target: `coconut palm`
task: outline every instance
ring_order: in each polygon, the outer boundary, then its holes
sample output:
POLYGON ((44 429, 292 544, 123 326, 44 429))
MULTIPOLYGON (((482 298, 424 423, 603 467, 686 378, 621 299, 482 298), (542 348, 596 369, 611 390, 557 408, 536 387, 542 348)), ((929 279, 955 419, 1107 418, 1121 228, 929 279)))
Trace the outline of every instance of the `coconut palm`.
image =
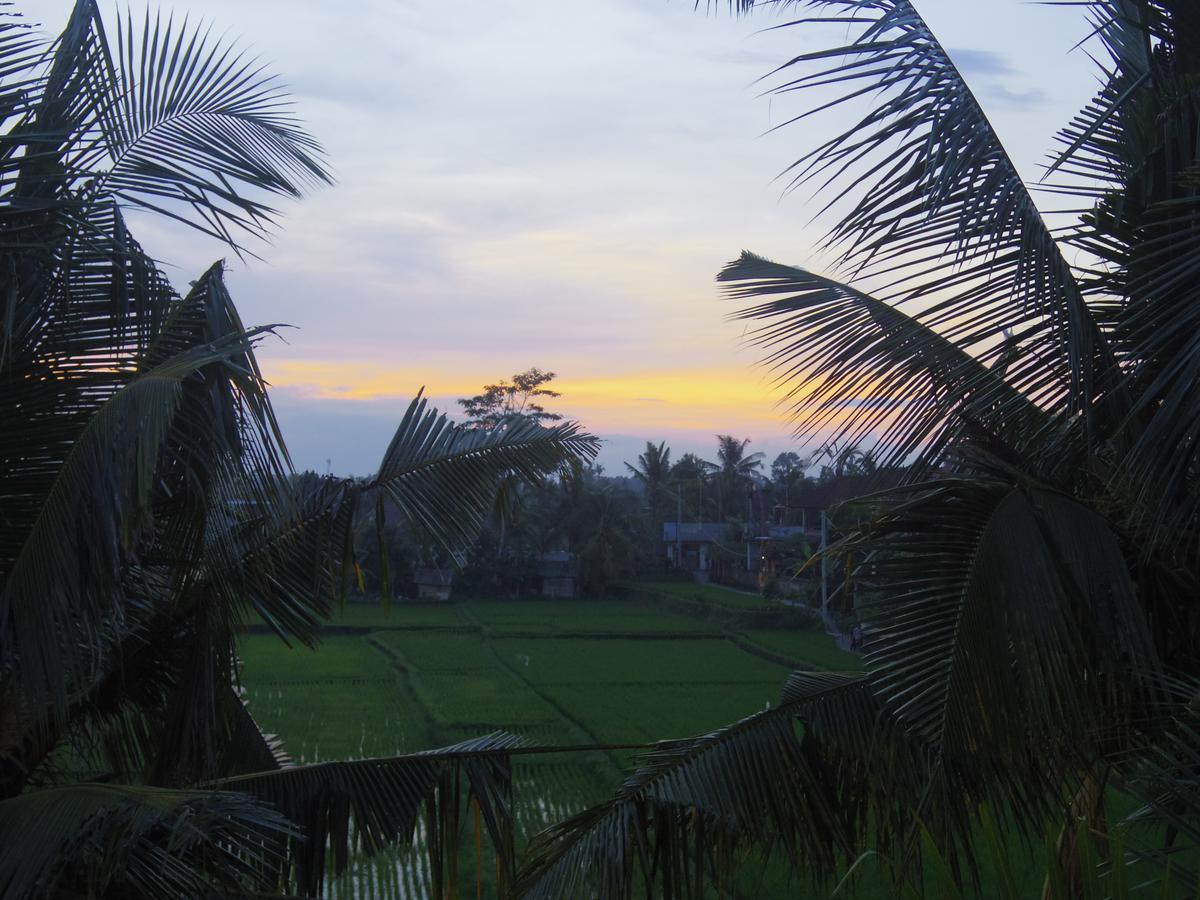
POLYGON ((718 520, 723 522, 725 514, 740 509, 740 501, 753 486, 761 468, 764 455, 759 452, 747 454, 746 450, 750 442, 749 438, 739 440, 731 435, 718 434, 717 461, 712 467, 717 498, 718 520))
MULTIPOLYGON (((0 128, 0 281, 4 312, 0 319, 0 531, 0 897, 196 897, 317 891, 357 853, 412 839, 418 817, 451 820, 463 798, 461 774, 498 847, 501 884, 514 872, 506 798, 511 737, 495 734, 444 751, 404 758, 293 767, 253 721, 237 692, 236 635, 241 622, 255 615, 291 643, 314 645, 321 621, 353 572, 350 527, 357 504, 387 499, 453 550, 465 544, 492 506, 496 482, 511 472, 534 482, 569 460, 594 454, 595 442, 571 423, 548 429, 526 422, 487 432, 464 431, 415 399, 372 478, 365 481, 295 479, 253 351, 270 329, 243 326, 216 262, 181 296, 133 237, 124 219, 127 208, 158 211, 244 252, 242 242, 268 234, 278 216, 269 201, 330 180, 320 148, 301 126, 277 82, 257 62, 204 27, 152 17, 120 20, 110 39, 94 0, 79 0, 61 37, 47 45, 8 8, 0 19, 0 128)), ((453 864, 445 842, 430 842, 435 885, 453 864)))
POLYGON ((663 523, 672 519, 675 514, 667 511, 671 508, 672 479, 671 472, 671 451, 663 441, 656 445, 648 441, 644 452, 638 455, 636 464, 624 463, 630 474, 641 486, 645 493, 648 522, 645 530, 646 546, 656 548, 655 555, 661 559, 662 553, 657 551, 661 547, 663 523))
POLYGON ((647 441, 646 450, 637 456, 637 464, 624 463, 632 477, 642 484, 648 494, 665 488, 670 479, 670 465, 671 450, 662 442, 657 445, 647 441))
MULTIPOLYGON (((1076 821, 1104 841, 1118 832, 1106 803, 1116 790, 1143 804, 1122 850, 1194 891, 1194 857, 1182 852, 1200 836, 1200 793, 1196 789, 1200 555, 1199 328, 1200 21, 1195 4, 1168 0, 1082 1, 1100 62, 1101 90, 1063 130, 1044 185, 1085 209, 1074 224, 1050 227, 959 69, 909 0, 783 0, 759 5, 795 11, 780 27, 803 33, 802 50, 773 74, 779 95, 815 89, 821 100, 794 118, 821 142, 786 171, 790 187, 812 186, 829 197, 829 248, 840 252, 837 272, 823 274, 744 253, 718 276, 784 387, 798 435, 863 448, 879 466, 910 464, 910 484, 877 497, 880 513, 833 550, 868 565, 884 597, 868 611, 866 673, 796 673, 776 707, 711 734, 668 743, 647 756, 613 799, 543 834, 522 877, 528 896, 630 896, 641 883, 670 897, 703 896, 751 846, 781 854, 817 877, 837 875, 868 848, 910 875, 924 846, 961 880, 985 852, 976 842, 983 817, 1000 823, 1001 840, 1057 838, 1066 858, 1078 849, 1076 821), (826 108, 846 109, 853 125, 822 134, 811 122, 826 108)), ((1095 878, 1081 852, 1070 867, 1082 892, 1095 878)))
POLYGON ((717 435, 718 444, 717 455, 717 472, 725 478, 749 480, 758 472, 762 464, 763 454, 759 452, 747 454, 746 450, 750 442, 749 438, 739 440, 730 435, 717 435))

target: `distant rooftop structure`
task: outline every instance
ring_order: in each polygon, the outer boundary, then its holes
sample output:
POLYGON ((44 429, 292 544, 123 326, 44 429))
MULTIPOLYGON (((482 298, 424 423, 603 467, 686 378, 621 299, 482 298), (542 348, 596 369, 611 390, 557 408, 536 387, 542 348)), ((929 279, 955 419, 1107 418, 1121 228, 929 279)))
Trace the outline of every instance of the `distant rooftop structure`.
POLYGON ((802 535, 806 533, 806 528, 801 525, 771 525, 768 529, 767 538, 774 540, 783 540, 798 535, 802 535))
POLYGON ((421 600, 431 600, 444 601, 449 599, 453 577, 453 570, 436 568, 416 568, 414 572, 413 579, 417 588, 417 597, 421 600))
POLYGON ((539 574, 546 578, 565 577, 577 577, 579 569, 579 562, 573 553, 566 551, 550 551, 542 554, 539 566, 539 574))
POLYGON ((550 551, 542 554, 539 570, 543 582, 542 589, 543 596, 563 598, 572 598, 576 596, 577 582, 580 571, 579 561, 574 554, 567 551, 550 551))

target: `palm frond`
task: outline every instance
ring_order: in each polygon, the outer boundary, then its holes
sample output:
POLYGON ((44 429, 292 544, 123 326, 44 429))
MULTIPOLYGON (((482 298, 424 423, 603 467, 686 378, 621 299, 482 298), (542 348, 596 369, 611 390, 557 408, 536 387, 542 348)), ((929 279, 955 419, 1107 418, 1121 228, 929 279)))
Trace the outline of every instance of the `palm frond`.
POLYGON ((1193 863, 1195 850, 1200 844, 1200 740, 1200 719, 1197 715, 1200 684, 1194 677, 1168 677, 1161 680, 1165 689, 1161 700, 1150 710, 1165 727, 1148 734, 1144 743, 1113 759, 1112 781, 1124 794, 1141 802, 1121 821, 1132 858, 1149 863, 1157 869, 1164 887, 1170 885, 1188 894, 1200 888, 1200 874, 1193 863))
POLYGON ((1200 271, 1200 207, 1196 187, 1200 180, 1200 158, 1195 129, 1200 102, 1192 30, 1185 8, 1143 0, 1097 0, 1086 5, 1102 50, 1102 88, 1058 137, 1064 148, 1050 167, 1053 190, 1093 203, 1064 238, 1094 258, 1085 285, 1104 315, 1123 361, 1132 409, 1115 441, 1117 471, 1109 486, 1130 514, 1126 525, 1137 533, 1147 559, 1195 559, 1200 508, 1196 489, 1197 453, 1194 437, 1200 418, 1196 398, 1198 316, 1194 286, 1200 271))
MULTIPOLYGON (((150 16, 137 26, 130 13, 118 20, 114 41, 109 39, 96 0, 77 0, 69 24, 56 43, 44 75, 26 79, 12 95, 12 115, 21 117, 6 138, 11 151, 0 157, 0 190, 8 188, 30 241, 45 240, 47 220, 36 213, 85 218, 91 205, 113 201, 150 210, 185 223, 242 251, 239 236, 265 237, 279 215, 266 201, 272 196, 299 197, 307 187, 331 182, 320 145, 303 129, 279 80, 261 63, 205 25, 150 16)), ((14 72, 32 49, 13 39, 14 72)))
POLYGON ((148 14, 138 26, 129 14, 118 20, 109 100, 101 126, 108 157, 93 188, 102 195, 110 192, 125 202, 167 213, 235 246, 234 228, 261 236, 273 225, 275 211, 234 185, 268 194, 299 196, 307 185, 330 182, 320 145, 303 130, 277 77, 235 45, 213 36, 211 27, 148 14))
POLYGON ((457 425, 419 396, 412 401, 383 458, 378 473, 365 487, 382 492, 399 510, 456 556, 473 540, 486 516, 494 509, 497 486, 509 474, 526 483, 536 483, 572 461, 594 458, 600 442, 572 422, 546 427, 525 418, 514 418, 491 430, 471 429, 457 425))
POLYGON ((396 844, 411 844, 424 824, 423 835, 435 896, 443 896, 443 885, 454 877, 458 854, 460 804, 467 798, 460 791, 460 777, 465 779, 470 798, 477 802, 497 856, 500 895, 513 878, 515 865, 509 752, 522 745, 520 739, 502 732, 443 748, 395 758, 320 763, 240 776, 213 783, 213 787, 247 794, 277 810, 300 828, 287 847, 291 879, 299 893, 318 895, 329 879, 345 871, 357 851, 369 855, 396 844))
MULTIPOLYGON (((15 11, 11 2, 0 3, 0 126, 6 126, 13 118, 29 113, 31 101, 38 91, 41 79, 38 71, 46 50, 46 43, 30 24, 23 20, 20 13, 15 11)), ((5 163, 0 161, 0 172, 6 168, 5 163)), ((1 159, 7 153, 0 153, 1 159)))
POLYGON ((998 473, 976 473, 898 489, 875 498, 884 510, 856 544, 858 553, 875 553, 864 575, 880 586, 884 599, 866 613, 871 623, 866 654, 873 692, 902 728, 937 753, 939 782, 949 808, 967 795, 997 811, 1017 810, 1021 822, 1039 824, 1055 809, 1065 787, 1116 748, 1128 747, 1145 726, 1145 706, 1155 695, 1156 653, 1118 535, 1107 521, 1080 502, 1026 479, 1001 479, 998 473), (1140 660, 1144 673, 1130 673, 1128 660, 1140 660))
POLYGON ((1089 5, 1089 21, 1110 62, 1104 66, 1103 85, 1097 96, 1058 134, 1058 142, 1064 146, 1047 168, 1047 177, 1060 170, 1072 172, 1084 182, 1078 186, 1085 191, 1095 191, 1106 175, 1121 167, 1119 135, 1124 130, 1119 120, 1139 98, 1137 94, 1144 87, 1149 87, 1154 76, 1152 41, 1162 37, 1158 22, 1160 18, 1152 4, 1136 0, 1093 0, 1089 5))
POLYGON ((106 49, 94 26, 98 12, 94 0, 77 0, 66 27, 54 44, 44 66, 34 65, 25 71, 10 73, 18 82, 20 114, 6 135, 2 183, 9 217, 16 227, 10 234, 25 247, 36 247, 55 238, 53 226, 61 223, 55 220, 83 207, 77 192, 80 181, 86 178, 89 147, 95 143, 95 125, 104 103, 97 89, 98 79, 106 64, 106 49))
POLYGON ((783 401, 798 424, 797 439, 803 441, 822 434, 853 447, 879 427, 877 437, 900 460, 921 449, 936 458, 956 432, 963 416, 1019 438, 1022 432, 1042 426, 1046 417, 1036 402, 1008 383, 999 368, 991 368, 912 316, 864 292, 799 268, 782 265, 745 252, 718 275, 728 298, 749 304, 732 315, 733 319, 763 321, 747 337, 767 352, 763 361, 772 371, 778 384, 791 385, 783 401))
POLYGON ((729 884, 737 862, 750 847, 781 851, 811 876, 829 875, 852 853, 866 820, 855 821, 857 809, 834 796, 836 778, 828 760, 812 754, 795 718, 828 716, 827 705, 837 706, 839 723, 858 722, 858 735, 869 735, 878 711, 863 694, 863 676, 813 672, 794 676, 780 706, 694 739, 664 742, 637 761, 637 768, 612 799, 534 837, 517 887, 520 895, 535 900, 596 896, 621 900, 635 896, 660 896, 666 899, 707 897, 711 885, 729 884))
MULTIPOLYGON (((1090 430, 1095 427, 1093 409, 1102 393, 1116 391, 1119 374, 1112 350, 1089 310, 1071 268, 977 100, 948 55, 908 0, 811 0, 817 16, 784 22, 778 28, 833 26, 852 38, 827 48, 800 54, 773 72, 771 92, 780 96, 811 89, 836 92, 833 99, 777 126, 785 128, 825 110, 871 95, 873 106, 848 129, 826 140, 787 169, 790 190, 810 184, 830 198, 826 208, 839 216, 829 235, 829 246, 842 250, 841 265, 882 302, 902 310, 961 350, 985 362, 1005 357, 1005 379, 1039 405, 1083 414, 1090 430), (815 72, 792 74, 800 66, 815 66, 815 72)), ((862 413, 862 428, 886 430, 893 417, 891 409, 862 413)), ((918 442, 919 426, 908 436, 893 426, 888 442, 908 446, 918 442)), ((1106 429, 1124 411, 1114 394, 1114 409, 1106 414, 1106 429)), ((812 425, 807 410, 800 410, 799 426, 812 425)))
POLYGON ((98 784, 80 784, 34 791, 0 802, 0 899, 19 900, 36 896, 118 896, 148 900, 272 890, 277 886, 278 852, 294 831, 279 815, 239 795, 98 784))
POLYGON ((0 620, 6 624, 0 648, 5 667, 14 666, 31 696, 66 703, 67 672, 84 682, 96 660, 89 658, 100 630, 123 615, 120 585, 113 585, 110 573, 127 566, 147 525, 158 460, 181 406, 185 382, 204 367, 226 362, 232 354, 243 352, 255 334, 242 333, 178 354, 133 378, 98 408, 64 458, 34 522, 6 576, 0 598, 0 620))

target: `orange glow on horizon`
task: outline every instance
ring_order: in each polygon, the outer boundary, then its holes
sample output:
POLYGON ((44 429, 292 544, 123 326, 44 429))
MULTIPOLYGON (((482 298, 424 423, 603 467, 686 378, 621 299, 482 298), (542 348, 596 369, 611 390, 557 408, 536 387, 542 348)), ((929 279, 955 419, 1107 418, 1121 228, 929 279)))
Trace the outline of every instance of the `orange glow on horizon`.
MULTIPOLYGON (((551 385, 564 396, 548 406, 595 429, 632 428, 712 429, 755 428, 779 432, 788 430, 782 410, 775 404, 782 394, 759 369, 733 367, 722 369, 648 370, 589 377, 561 376, 551 385)), ((437 372, 358 361, 327 361, 273 360, 266 366, 268 379, 276 387, 293 389, 315 399, 366 401, 411 398, 423 384, 428 395, 439 398, 469 396, 478 393, 483 384, 497 381, 496 373, 437 372)))

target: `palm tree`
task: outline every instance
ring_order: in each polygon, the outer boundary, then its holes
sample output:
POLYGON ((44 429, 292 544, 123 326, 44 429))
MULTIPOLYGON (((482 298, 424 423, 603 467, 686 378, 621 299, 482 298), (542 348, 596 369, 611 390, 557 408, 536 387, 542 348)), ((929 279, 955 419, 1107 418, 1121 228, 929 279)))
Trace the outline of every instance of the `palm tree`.
POLYGON ((879 468, 876 453, 872 450, 863 450, 854 445, 839 446, 836 441, 831 441, 817 454, 815 458, 828 458, 829 464, 821 467, 822 480, 850 476, 867 476, 875 474, 879 468))
POLYGON ((639 482, 645 492, 648 518, 646 532, 649 546, 656 548, 656 558, 661 559, 663 555, 660 551, 662 540, 661 533, 663 523, 672 519, 667 511, 670 498, 669 491, 672 486, 670 450, 663 441, 656 445, 648 441, 644 452, 637 456, 637 465, 625 463, 626 468, 635 480, 639 482))
POLYGON ((640 881, 671 897, 702 896, 750 846, 781 853, 817 877, 836 875, 869 848, 903 875, 931 853, 958 880, 981 858, 980 821, 999 822, 997 842, 1050 841, 1071 865, 1074 897, 1109 869, 1089 870, 1078 829, 1151 867, 1151 877, 1194 891, 1193 855, 1200 834, 1198 600, 1200 596, 1200 328, 1195 286, 1200 256, 1200 131, 1200 25, 1195 4, 1168 0, 1093 0, 1084 4, 1100 61, 1100 92, 1063 130, 1046 184, 1085 207, 1076 224, 1049 226, 969 86, 910 0, 780 0, 772 8, 812 7, 780 27, 804 31, 803 50, 775 73, 780 94, 816 88, 821 100, 796 121, 835 107, 852 111, 850 128, 831 133, 786 171, 790 186, 814 185, 833 201, 829 244, 841 251, 840 271, 829 276, 744 253, 718 276, 785 388, 799 439, 820 436, 869 451, 879 466, 910 464, 908 485, 876 496, 880 513, 832 550, 870 564, 884 597, 868 612, 866 673, 795 673, 776 707, 706 736, 667 743, 647 756, 613 799, 541 835, 522 877, 527 895, 629 897, 640 881), (1109 818, 1113 790, 1134 798, 1136 830, 1109 818), (811 47, 822 28, 831 29, 830 43, 811 47))
POLYGON ((757 474, 761 468, 764 455, 758 451, 747 455, 746 450, 751 441, 747 438, 739 440, 730 435, 717 435, 718 444, 717 453, 717 460, 714 471, 717 487, 718 520, 722 522, 726 503, 732 503, 753 486, 757 474))
POLYGON ((670 479, 671 462, 670 464, 671 451, 663 441, 656 445, 651 442, 647 442, 645 451, 637 456, 637 465, 625 463, 626 467, 634 478, 641 483, 648 492, 657 489, 665 488, 670 479))
MULTIPOLYGON (((237 694, 236 637, 247 616, 256 615, 287 641, 310 646, 353 570, 351 526, 356 505, 387 499, 453 550, 467 542, 491 507, 497 481, 512 471, 534 483, 569 460, 593 455, 596 442, 571 423, 547 429, 527 422, 488 432, 465 431, 414 399, 371 480, 295 479, 253 351, 270 329, 243 326, 216 262, 181 296, 129 232, 123 212, 130 207, 159 211, 245 252, 240 241, 265 235, 278 217, 268 201, 329 180, 321 149, 302 128, 273 76, 211 31, 156 18, 119 21, 111 43, 94 0, 79 0, 62 35, 48 47, 15 16, 0 18, 3 142, 0 161, 0 498, 0 897, 177 897, 316 892, 358 852, 412 839, 422 811, 448 822, 458 810, 460 773, 486 818, 499 854, 502 884, 513 873, 509 820, 492 812, 506 797, 511 737, 495 734, 443 751, 405 758, 291 767, 260 731, 237 694)), ((446 842, 431 844, 435 885, 451 864, 446 842)))

